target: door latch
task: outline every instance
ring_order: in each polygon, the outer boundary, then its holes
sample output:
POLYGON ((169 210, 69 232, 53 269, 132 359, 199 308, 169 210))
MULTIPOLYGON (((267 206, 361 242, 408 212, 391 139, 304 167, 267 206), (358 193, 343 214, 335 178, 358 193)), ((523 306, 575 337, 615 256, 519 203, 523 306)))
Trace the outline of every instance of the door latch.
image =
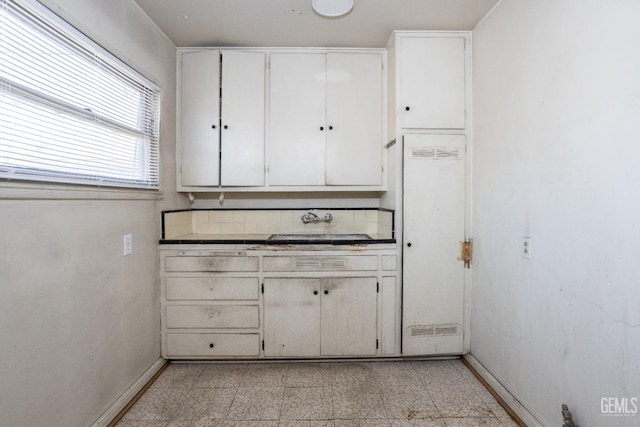
POLYGON ((469 239, 460 242, 460 255, 458 258, 459 261, 463 261, 464 265, 464 268, 470 268, 473 258, 473 239, 469 239))

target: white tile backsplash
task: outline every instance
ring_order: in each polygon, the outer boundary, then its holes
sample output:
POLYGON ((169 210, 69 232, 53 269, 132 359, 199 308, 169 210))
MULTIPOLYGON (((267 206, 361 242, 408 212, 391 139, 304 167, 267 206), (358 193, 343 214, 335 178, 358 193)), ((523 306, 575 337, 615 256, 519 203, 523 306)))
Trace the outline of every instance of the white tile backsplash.
POLYGON ((278 233, 294 233, 315 234, 338 233, 363 233, 385 238, 392 238, 392 212, 379 210, 364 210, 360 209, 346 210, 342 209, 336 210, 317 209, 312 211, 322 219, 329 212, 334 216, 330 224, 323 221, 304 224, 300 218, 310 210, 295 210, 202 210, 171 212, 165 213, 165 239, 172 239, 193 234, 223 235, 236 234, 268 235, 278 233))

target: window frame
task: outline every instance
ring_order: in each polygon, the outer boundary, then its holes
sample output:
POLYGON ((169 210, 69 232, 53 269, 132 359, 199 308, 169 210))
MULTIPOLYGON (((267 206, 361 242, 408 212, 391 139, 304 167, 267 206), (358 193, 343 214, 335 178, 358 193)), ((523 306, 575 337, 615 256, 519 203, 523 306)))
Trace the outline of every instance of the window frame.
MULTIPOLYGON (((154 96, 150 107, 139 106, 138 112, 148 113, 145 117, 152 121, 151 127, 147 122, 148 134, 144 124, 139 124, 137 131, 147 139, 149 146, 143 150, 145 159, 140 168, 135 170, 143 179, 111 178, 88 173, 84 174, 57 172, 43 172, 35 167, 23 168, 0 165, 0 198, 25 198, 29 188, 36 190, 47 188, 54 189, 53 194, 65 198, 79 198, 77 189, 65 190, 76 186, 90 194, 103 189, 110 194, 107 198, 122 199, 128 194, 143 192, 159 193, 161 178, 161 133, 161 105, 162 91, 159 86, 113 54, 73 25, 43 5, 34 0, 0 0, 0 8, 9 7, 10 2, 27 11, 29 15, 51 27, 53 32, 47 32, 47 38, 61 43, 56 31, 74 43, 74 51, 79 55, 88 55, 99 58, 102 63, 108 64, 108 70, 125 84, 130 80, 143 89, 139 92, 142 97, 147 90, 154 96), (148 175, 143 174, 147 169, 151 171, 148 175)), ((10 89, 5 92, 22 100, 31 99, 34 106, 51 108, 52 104, 57 109, 68 112, 74 119, 94 118, 98 125, 92 125, 91 129, 103 130, 117 127, 119 132, 126 133, 127 125, 119 126, 117 122, 97 116, 59 98, 51 97, 44 92, 24 90, 14 83, 15 90, 10 89)), ((11 78, 0 79, 0 85, 7 83, 11 86, 11 78)), ((41 25, 38 30, 43 31, 41 25)), ((135 169, 129 167, 130 172, 135 169)), ((64 45, 69 48, 69 44, 64 45)))

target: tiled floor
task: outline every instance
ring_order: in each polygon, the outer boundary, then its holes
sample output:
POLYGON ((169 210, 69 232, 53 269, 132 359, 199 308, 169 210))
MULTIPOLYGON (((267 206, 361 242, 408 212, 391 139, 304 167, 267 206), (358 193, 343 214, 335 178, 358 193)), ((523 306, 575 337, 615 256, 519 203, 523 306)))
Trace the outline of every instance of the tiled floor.
POLYGON ((171 364, 117 425, 119 427, 194 427, 198 426, 251 427, 290 427, 294 426, 315 427, 416 427, 517 426, 508 415, 459 359, 442 361, 291 363, 248 364, 171 364))

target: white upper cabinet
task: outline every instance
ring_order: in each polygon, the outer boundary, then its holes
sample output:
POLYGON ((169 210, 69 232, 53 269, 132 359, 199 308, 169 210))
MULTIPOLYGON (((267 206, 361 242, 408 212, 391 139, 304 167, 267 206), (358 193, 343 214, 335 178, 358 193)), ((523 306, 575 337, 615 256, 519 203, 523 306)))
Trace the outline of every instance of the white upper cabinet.
POLYGON ((178 109, 178 191, 238 191, 242 192, 335 191, 382 191, 386 190, 384 136, 386 125, 386 80, 383 69, 387 54, 381 49, 253 49, 249 51, 230 49, 179 50, 178 109))
POLYGON ((222 51, 221 106, 221 186, 264 186, 265 163, 264 141, 265 113, 265 54, 252 52, 232 51, 222 51))
POLYGON ((275 186, 322 186, 326 187, 347 186, 381 186, 383 182, 382 168, 383 96, 382 58, 381 54, 353 53, 273 53, 271 57, 269 149, 269 184, 275 186))
POLYGON ((325 116, 326 106, 326 54, 273 53, 270 59, 270 78, 269 181, 271 185, 289 186, 293 185, 304 186, 319 186, 325 184, 326 120, 325 116))
POLYGON ((336 53, 327 55, 327 102, 326 185, 337 185, 378 186, 382 184, 382 107, 383 103, 382 60, 381 55, 367 54, 350 54, 336 53))
POLYGON ((465 37, 401 37, 398 44, 400 63, 401 86, 400 91, 400 124, 403 129, 465 129, 465 37))
POLYGON ((180 104, 180 159, 181 171, 178 186, 217 186, 219 182, 219 151, 220 147, 219 122, 220 111, 219 106, 220 54, 218 50, 209 50, 194 52, 186 52, 181 55, 180 104))
POLYGON ((253 52, 206 50, 184 52, 181 56, 180 105, 180 180, 177 187, 202 186, 263 186, 264 180, 265 54, 253 52))

